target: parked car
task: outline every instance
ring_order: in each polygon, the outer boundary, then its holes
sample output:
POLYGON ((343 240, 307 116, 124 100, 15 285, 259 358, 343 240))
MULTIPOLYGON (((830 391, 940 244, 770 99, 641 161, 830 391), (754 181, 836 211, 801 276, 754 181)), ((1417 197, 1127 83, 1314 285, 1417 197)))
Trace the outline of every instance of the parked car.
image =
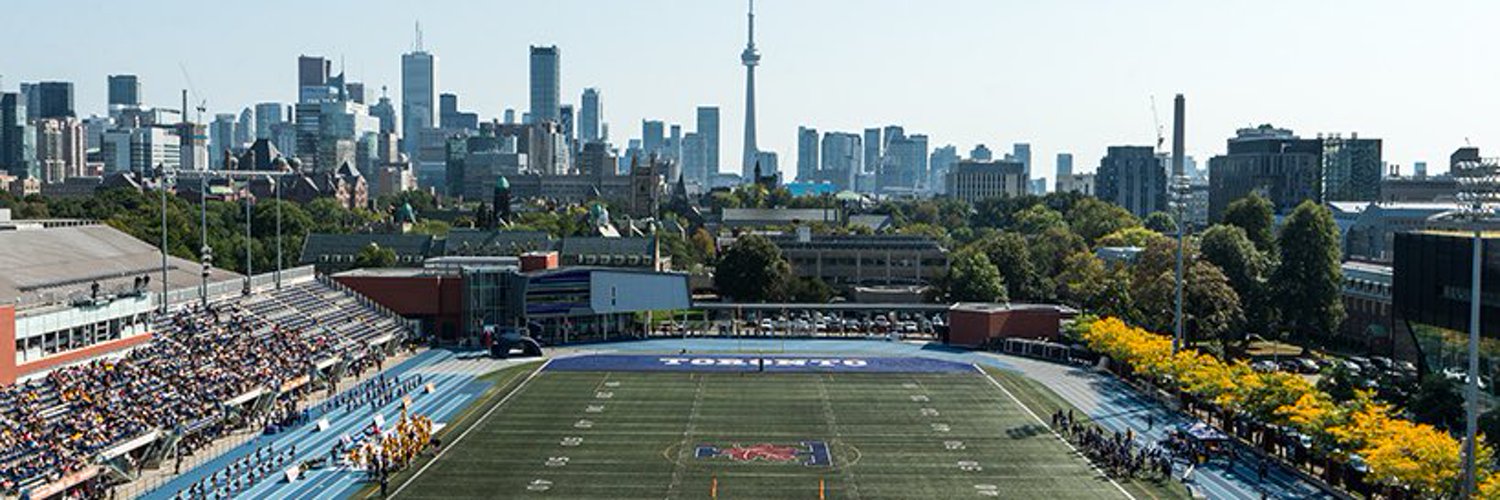
POLYGON ((1257 361, 1251 364, 1251 367, 1254 371, 1264 373, 1275 372, 1279 368, 1276 362, 1269 360, 1260 360, 1262 361, 1257 361))

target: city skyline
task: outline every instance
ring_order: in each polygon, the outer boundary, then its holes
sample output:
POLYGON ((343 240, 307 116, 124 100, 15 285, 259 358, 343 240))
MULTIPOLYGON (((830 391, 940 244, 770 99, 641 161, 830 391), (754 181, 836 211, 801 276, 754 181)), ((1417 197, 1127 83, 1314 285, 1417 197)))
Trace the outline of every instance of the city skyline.
MULTIPOLYGON (((1194 103, 1186 150, 1201 160, 1222 152, 1235 129, 1269 123, 1311 138, 1322 132, 1384 138, 1385 159, 1410 174, 1416 161, 1426 161, 1431 173, 1446 171, 1446 155, 1467 141, 1484 149, 1500 126, 1484 124, 1476 111, 1500 106, 1500 98, 1484 90, 1497 70, 1478 64, 1462 77, 1449 77, 1451 68, 1482 59, 1479 22, 1498 7, 1476 2, 1453 2, 1447 11, 1393 3, 1298 6, 1299 17, 1286 17, 1277 5, 1214 6, 1154 2, 1125 6, 1083 2, 1053 6, 948 1, 909 5, 894 1, 793 4, 764 0, 756 5, 756 48, 774 56, 756 70, 758 142, 783 157, 783 174, 794 170, 798 126, 848 133, 893 124, 930 137, 932 148, 951 143, 964 152, 981 143, 999 152, 1020 141, 1033 145, 1034 176, 1052 178, 1055 152, 1073 153, 1075 172, 1093 172, 1108 145, 1154 145, 1157 121, 1170 134, 1170 95, 1184 92, 1194 103), (841 25, 851 5, 859 8, 859 29, 841 25), (889 35, 913 28, 923 35, 893 41, 889 35), (1159 100, 1154 120, 1149 100, 1159 100)), ((6 91, 25 81, 73 81, 79 115, 106 114, 107 74, 138 74, 144 104, 175 108, 190 76, 196 100, 207 99, 210 117, 267 101, 296 102, 296 56, 326 56, 352 80, 400 96, 400 57, 412 48, 412 22, 422 21, 426 49, 442 60, 436 92, 455 93, 485 120, 500 118, 504 109, 528 110, 527 46, 556 45, 569 55, 561 61, 561 102, 578 106, 583 87, 596 87, 609 96, 604 117, 616 146, 623 146, 642 118, 689 126, 699 105, 719 106, 726 124, 744 119, 744 2, 599 4, 563 1, 552 5, 423 5, 376 2, 354 14, 345 4, 303 5, 287 2, 224 6, 210 14, 199 5, 165 1, 151 7, 79 2, 92 8, 57 8, 56 4, 14 5, 16 15, 33 20, 10 31, 32 49, 0 54, 6 91), (192 18, 241 18, 295 7, 303 15, 277 18, 276 29, 250 23, 193 23, 192 18), (176 39, 217 37, 245 42, 175 44, 176 39), (488 30, 485 20, 544 20, 488 30), (136 30, 132 22, 171 23, 170 29, 136 30), (72 37, 48 37, 58 26, 77 30, 72 37), (338 15, 354 16, 352 23, 327 23, 338 15), (139 56, 155 43, 160 57, 139 56)), ((723 158, 741 158, 739 141, 725 137, 723 158)), ((720 172, 736 172, 739 166, 720 161, 720 172)))

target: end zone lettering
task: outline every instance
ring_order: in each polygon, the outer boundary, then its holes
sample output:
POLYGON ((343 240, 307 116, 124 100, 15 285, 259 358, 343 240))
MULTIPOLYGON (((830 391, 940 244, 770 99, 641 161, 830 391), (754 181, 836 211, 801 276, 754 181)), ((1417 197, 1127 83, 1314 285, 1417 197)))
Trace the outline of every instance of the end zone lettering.
POLYGON ((868 361, 862 359, 846 358, 749 358, 727 357, 669 357, 658 359, 665 366, 733 366, 740 367, 757 366, 759 361, 764 361, 766 367, 824 367, 828 368, 837 367, 861 367, 868 366, 868 361))

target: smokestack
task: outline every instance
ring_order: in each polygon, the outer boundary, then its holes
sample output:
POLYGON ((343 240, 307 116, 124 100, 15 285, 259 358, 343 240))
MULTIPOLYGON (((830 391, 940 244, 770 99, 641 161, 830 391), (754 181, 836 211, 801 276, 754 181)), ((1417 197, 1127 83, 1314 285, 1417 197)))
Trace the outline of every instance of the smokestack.
POLYGON ((1184 156, 1185 100, 1183 94, 1177 94, 1174 101, 1174 120, 1173 143, 1172 170, 1174 176, 1184 176, 1184 166, 1185 160, 1184 156))

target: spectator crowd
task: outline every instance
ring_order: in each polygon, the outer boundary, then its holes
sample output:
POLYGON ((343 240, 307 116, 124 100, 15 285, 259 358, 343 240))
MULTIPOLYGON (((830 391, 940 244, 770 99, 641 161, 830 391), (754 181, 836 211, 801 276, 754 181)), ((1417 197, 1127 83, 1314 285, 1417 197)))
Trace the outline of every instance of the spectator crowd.
POLYGON ((338 357, 347 357, 352 371, 362 371, 379 363, 374 354, 343 337, 314 326, 306 330, 280 328, 260 319, 235 303, 181 309, 158 323, 158 328, 152 340, 122 355, 57 369, 41 378, 0 388, 0 493, 14 494, 29 487, 52 482, 86 467, 101 451, 155 431, 180 433, 179 453, 190 453, 239 426, 269 423, 230 418, 238 414, 229 402, 258 388, 281 395, 275 420, 296 417, 294 400, 306 392, 316 361, 338 357))

